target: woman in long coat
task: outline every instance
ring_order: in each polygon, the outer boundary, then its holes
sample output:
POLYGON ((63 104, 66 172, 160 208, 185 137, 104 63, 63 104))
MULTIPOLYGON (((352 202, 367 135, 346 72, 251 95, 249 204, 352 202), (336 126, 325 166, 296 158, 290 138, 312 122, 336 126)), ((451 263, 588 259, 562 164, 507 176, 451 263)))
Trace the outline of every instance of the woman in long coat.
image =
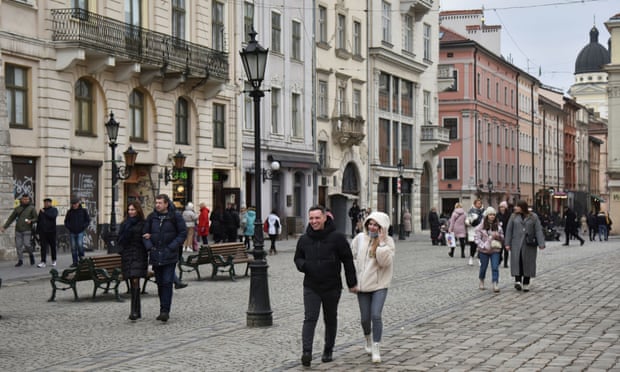
POLYGON ((541 223, 537 215, 529 211, 527 202, 523 200, 518 200, 514 208, 514 212, 510 218, 505 233, 505 248, 513 253, 510 256, 510 265, 511 275, 515 277, 515 289, 527 292, 529 289, 530 278, 536 277, 536 268, 537 250, 545 248, 545 238, 541 223), (536 245, 528 245, 527 243, 534 235, 536 238, 536 245))
POLYGON ((405 208, 404 211, 402 218, 403 223, 403 227, 405 234, 406 237, 409 237, 411 233, 412 229, 412 216, 408 208, 405 208))
MULTIPOLYGON (((454 233, 455 237, 459 239, 461 250, 461 257, 465 259, 465 239, 467 235, 467 229, 465 223, 466 218, 466 214, 461 204, 457 202, 455 205, 455 208, 451 216, 449 223, 449 228, 447 232, 454 233)), ((448 253, 451 258, 454 254, 454 247, 451 247, 449 253, 448 253)))
POLYGON ((437 209, 433 206, 430 211, 428 216, 428 220, 430 227, 430 233, 431 237, 432 245, 438 245, 439 240, 439 236, 441 232, 440 228, 441 226, 438 214, 437 213, 437 209))
POLYGON ((143 230, 145 222, 145 217, 139 201, 130 201, 128 205, 125 219, 120 226, 118 242, 120 248, 121 258, 121 266, 123 278, 130 280, 131 302, 131 310, 129 320, 135 320, 141 317, 140 294, 140 279, 147 276, 148 257, 146 249, 143 242, 143 230))

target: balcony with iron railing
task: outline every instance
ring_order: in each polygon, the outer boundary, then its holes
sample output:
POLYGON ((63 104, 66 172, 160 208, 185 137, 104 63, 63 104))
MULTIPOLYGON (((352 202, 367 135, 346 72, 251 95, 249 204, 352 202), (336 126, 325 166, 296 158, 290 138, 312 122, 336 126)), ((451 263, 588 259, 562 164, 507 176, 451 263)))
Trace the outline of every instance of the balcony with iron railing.
POLYGON ((422 125, 421 128, 421 136, 420 141, 421 151, 423 154, 429 152, 429 151, 437 154, 443 151, 448 147, 450 143, 449 134, 450 133, 449 129, 435 125, 422 125))
POLYGON ((150 30, 129 24, 78 8, 52 9, 52 39, 55 43, 57 49, 79 48, 85 51, 86 56, 109 56, 124 61, 141 64, 145 69, 154 68, 161 70, 163 74, 178 73, 182 74, 187 78, 213 79, 223 82, 228 79, 228 56, 226 52, 216 50, 163 33, 150 30))
POLYGON ((359 116, 354 117, 350 115, 347 102, 337 102, 331 118, 332 126, 332 135, 335 143, 344 146, 352 146, 361 144, 361 143, 365 137, 365 121, 363 117, 359 116))

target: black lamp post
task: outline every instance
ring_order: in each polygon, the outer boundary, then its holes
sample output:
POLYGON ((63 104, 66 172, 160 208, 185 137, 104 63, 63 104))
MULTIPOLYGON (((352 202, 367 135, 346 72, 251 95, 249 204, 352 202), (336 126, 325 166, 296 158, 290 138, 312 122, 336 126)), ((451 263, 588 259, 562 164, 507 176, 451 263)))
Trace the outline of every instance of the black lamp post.
POLYGON ((398 179, 397 183, 398 203, 398 219, 399 223, 398 234, 398 240, 405 240, 404 225, 402 219, 402 184, 404 168, 404 164, 401 157, 397 163, 398 179))
POLYGON ((163 178, 165 185, 169 185, 167 183, 176 181, 180 179, 180 175, 178 174, 184 167, 186 159, 186 155, 179 150, 173 157, 174 164, 172 168, 168 168, 168 166, 165 166, 163 175, 160 170, 159 179, 163 178))
POLYGON ((252 252, 254 259, 250 264, 251 274, 249 301, 247 313, 247 327, 258 327, 271 326, 273 322, 270 304, 267 273, 268 265, 265 257, 262 218, 262 205, 261 154, 260 123, 260 101, 264 94, 260 87, 264 78, 268 53, 268 49, 263 48, 256 40, 257 33, 253 30, 249 33, 250 39, 246 47, 239 52, 247 78, 253 88, 249 93, 254 102, 254 147, 256 220, 254 226, 254 248, 252 252))
POLYGON ((492 197, 493 185, 494 187, 492 180, 489 178, 487 182, 487 186, 489 191, 488 206, 491 206, 492 202, 492 197))
POLYGON ((118 236, 115 209, 115 203, 117 196, 116 186, 119 180, 124 180, 130 177, 134 165, 138 154, 131 146, 124 152, 125 166, 118 166, 115 153, 117 145, 117 139, 120 123, 115 120, 112 110, 109 115, 110 119, 105 124, 105 126, 109 141, 109 146, 111 149, 111 169, 112 173, 111 194, 111 208, 109 229, 106 235, 107 253, 119 253, 118 249, 116 245, 118 236))

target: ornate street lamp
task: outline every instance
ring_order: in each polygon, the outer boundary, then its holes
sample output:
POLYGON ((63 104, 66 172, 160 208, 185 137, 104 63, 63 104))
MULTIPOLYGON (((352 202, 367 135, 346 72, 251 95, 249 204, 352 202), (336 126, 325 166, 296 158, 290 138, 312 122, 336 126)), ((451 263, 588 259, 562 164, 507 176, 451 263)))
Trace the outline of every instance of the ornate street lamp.
POLYGON ((399 231, 398 232, 398 240, 405 240, 404 224, 402 218, 402 184, 404 168, 404 164, 401 157, 397 164, 398 178, 397 182, 398 204, 398 215, 397 217, 399 222, 398 227, 399 231))
POLYGON ((270 163, 270 168, 266 169, 262 169, 262 179, 264 184, 265 180, 269 180, 273 179, 277 172, 279 171, 280 167, 280 163, 279 161, 274 159, 272 155, 268 155, 267 159, 270 163))
POLYGON ((111 190, 112 194, 111 201, 111 208, 109 229, 106 236, 107 250, 108 253, 119 253, 116 245, 118 236, 115 209, 115 203, 117 196, 117 184, 119 180, 125 180, 130 177, 137 158, 138 152, 133 149, 131 145, 124 153, 125 166, 118 166, 115 153, 117 145, 117 140, 120 123, 115 120, 113 112, 111 111, 108 120, 105 125, 111 151, 111 167, 112 177, 111 190))
POLYGON ((265 76, 265 71, 268 54, 268 49, 263 48, 256 40, 257 33, 253 30, 249 34, 250 40, 245 48, 240 51, 241 58, 247 78, 253 88, 249 93, 254 102, 254 161, 256 217, 254 228, 254 248, 252 252, 254 260, 250 262, 251 274, 249 301, 247 313, 247 327, 253 327, 271 326, 273 322, 270 304, 267 273, 268 265, 265 257, 262 218, 262 206, 261 157, 260 122, 260 101, 264 94, 260 87, 265 76))
POLYGON ((163 178, 166 186, 169 182, 173 182, 179 180, 180 178, 179 172, 184 168, 185 163, 186 159, 186 155, 179 150, 173 157, 174 164, 172 168, 168 168, 168 166, 165 166, 163 174, 160 171, 159 178, 163 178))
POLYGON ((489 191, 488 206, 491 206, 492 204, 492 198, 493 186, 494 186, 492 181, 489 176, 489 178, 487 182, 487 186, 489 191))

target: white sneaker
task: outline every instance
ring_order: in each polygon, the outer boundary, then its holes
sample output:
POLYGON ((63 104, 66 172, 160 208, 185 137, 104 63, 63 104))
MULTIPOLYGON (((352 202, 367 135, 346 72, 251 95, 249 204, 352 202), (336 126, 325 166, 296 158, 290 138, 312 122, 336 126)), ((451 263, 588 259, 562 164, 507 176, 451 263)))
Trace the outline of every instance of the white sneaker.
POLYGON ((44 262, 42 262, 38 264, 37 267, 40 268, 44 268, 46 267, 46 263, 44 262))
POLYGON ((529 292, 529 286, 528 284, 524 284, 522 290, 523 288, 523 292, 529 292))
POLYGON ((53 267, 56 267, 57 264, 56 261, 53 261, 52 264, 53 267))
POLYGON ((468 263, 468 265, 471 265, 469 266, 473 265, 473 257, 470 257, 468 263))
POLYGON ((371 355, 372 351, 372 344, 371 335, 365 335, 366 344, 365 347, 365 352, 369 355, 371 355))
POLYGON ((381 361, 381 359, 379 347, 379 343, 373 343, 372 346, 372 362, 375 363, 380 363, 381 361))

